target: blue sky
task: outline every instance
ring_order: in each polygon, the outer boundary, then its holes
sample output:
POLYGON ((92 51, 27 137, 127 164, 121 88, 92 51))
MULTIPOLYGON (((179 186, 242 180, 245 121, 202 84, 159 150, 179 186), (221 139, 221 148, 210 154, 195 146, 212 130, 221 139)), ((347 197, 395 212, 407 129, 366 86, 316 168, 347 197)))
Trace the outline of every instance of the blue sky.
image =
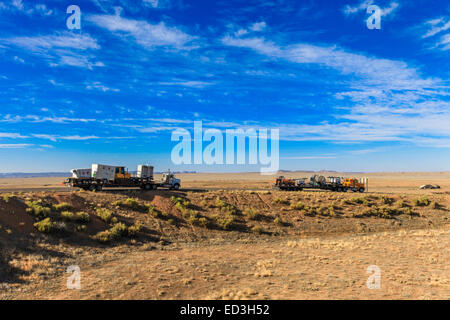
POLYGON ((258 170, 250 166, 176 166, 171 163, 170 152, 176 143, 170 140, 171 132, 178 127, 192 130, 193 121, 202 120, 204 128, 278 128, 280 132, 280 165, 281 169, 369 171, 450 171, 450 3, 446 1, 377 0, 373 1, 231 1, 144 0, 140 1, 40 1, 0 0, 0 172, 64 171, 78 167, 89 167, 91 163, 122 164, 134 169, 138 163, 152 163, 159 170, 238 171, 258 170), (381 30, 368 30, 366 9, 372 3, 382 8, 381 30), (66 28, 67 6, 77 4, 82 12, 80 31, 66 28))

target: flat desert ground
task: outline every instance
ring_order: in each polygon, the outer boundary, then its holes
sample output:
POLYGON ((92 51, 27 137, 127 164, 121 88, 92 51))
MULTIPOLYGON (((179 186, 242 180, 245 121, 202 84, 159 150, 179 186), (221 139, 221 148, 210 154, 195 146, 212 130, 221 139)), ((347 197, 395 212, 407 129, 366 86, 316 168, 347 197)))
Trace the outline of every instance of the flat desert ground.
MULTIPOLYGON (((180 174, 183 189, 179 191, 106 190, 101 192, 87 192, 60 186, 63 178, 0 179, 0 299, 450 299, 450 293, 450 218, 450 172, 416 173, 350 173, 320 172, 321 175, 368 177, 370 190, 365 193, 342 193, 319 191, 286 192, 272 190, 273 176, 263 176, 258 173, 180 174), (69 288, 67 268, 76 265, 80 271, 80 289, 69 288), (422 184, 438 184, 440 189, 418 190, 422 184), (379 286, 370 286, 370 279, 379 278, 379 286)), ((310 177, 312 172, 282 172, 285 177, 310 177)))

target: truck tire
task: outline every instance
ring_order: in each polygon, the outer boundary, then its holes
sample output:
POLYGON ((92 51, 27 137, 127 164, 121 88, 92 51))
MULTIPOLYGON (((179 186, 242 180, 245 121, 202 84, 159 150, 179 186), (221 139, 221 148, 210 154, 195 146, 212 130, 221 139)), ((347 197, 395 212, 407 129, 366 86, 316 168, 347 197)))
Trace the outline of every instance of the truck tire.
POLYGON ((365 192, 364 191, 364 188, 360 188, 359 191, 361 193, 365 192))
POLYGON ((144 187, 145 190, 151 190, 152 188, 153 187, 149 184, 145 184, 144 187))
POLYGON ((152 187, 153 190, 157 190, 157 187, 159 187, 155 184, 153 184, 152 187))
POLYGON ((342 187, 338 187, 337 190, 339 192, 343 192, 343 191, 342 187))
POLYGON ((179 184, 175 184, 173 187, 174 190, 179 190, 180 186, 179 184))
POLYGON ((94 191, 96 189, 95 185, 91 184, 90 184, 88 188, 89 191, 94 191))
POLYGON ((101 185, 97 185, 95 189, 97 191, 102 191, 103 186, 101 185))

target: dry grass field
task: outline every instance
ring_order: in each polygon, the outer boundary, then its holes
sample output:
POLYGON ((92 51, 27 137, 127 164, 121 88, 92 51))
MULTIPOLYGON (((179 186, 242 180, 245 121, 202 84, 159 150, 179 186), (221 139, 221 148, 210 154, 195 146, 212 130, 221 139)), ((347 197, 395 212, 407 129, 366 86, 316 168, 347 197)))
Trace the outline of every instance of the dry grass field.
MULTIPOLYGON (((269 190, 274 177, 248 173, 244 174, 181 174, 182 187, 200 190, 175 191, 161 190, 154 191, 124 190, 93 192, 59 189, 62 178, 0 179, 0 236, 0 299, 450 299, 450 249, 450 173, 394 173, 351 175, 369 177, 369 193, 340 193, 313 191, 287 192, 269 190), (67 268, 75 264, 81 269, 81 290, 67 288, 67 268), (369 289, 366 284, 368 277, 367 266, 379 266, 381 285, 380 289, 369 289), (441 190, 418 190, 418 186, 429 183, 441 185, 441 190)), ((289 177, 309 177, 311 173, 285 173, 289 177)))

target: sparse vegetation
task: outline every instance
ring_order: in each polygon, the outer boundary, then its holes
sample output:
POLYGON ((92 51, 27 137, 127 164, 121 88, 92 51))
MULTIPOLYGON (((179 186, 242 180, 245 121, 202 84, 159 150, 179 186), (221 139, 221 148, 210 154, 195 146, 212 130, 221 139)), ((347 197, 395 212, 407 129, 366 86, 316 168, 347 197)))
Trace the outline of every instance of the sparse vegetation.
POLYGON ((96 211, 96 215, 103 221, 107 223, 114 222, 113 220, 112 222, 112 214, 108 209, 104 208, 98 208, 96 211))
POLYGON ((260 213, 256 209, 249 207, 248 207, 244 210, 244 214, 251 220, 257 220, 261 217, 260 213))
POLYGON ((283 199, 279 197, 278 197, 274 199, 273 202, 274 204, 289 205, 290 203, 290 201, 286 199, 283 199))
POLYGON ((417 206, 429 206, 431 202, 427 197, 422 197, 414 200, 414 205, 417 206))
POLYGON ((53 210, 55 210, 57 212, 70 211, 74 208, 69 203, 64 202, 57 204, 53 205, 53 210))
POLYGON ((42 203, 38 201, 26 201, 26 205, 29 207, 26 210, 27 212, 39 217, 47 217, 51 212, 51 208, 42 206, 42 203))
POLYGON ((305 204, 299 201, 290 205, 291 209, 297 210, 301 210, 305 208, 305 204))
POLYGON ((262 227, 260 226, 255 226, 253 227, 252 227, 251 231, 254 233, 258 234, 262 234, 264 232, 262 227))
POLYGON ((281 225, 283 225, 284 224, 281 218, 280 217, 276 217, 273 222, 276 224, 281 225))
POLYGON ((34 226, 39 232, 46 233, 48 234, 53 232, 54 230, 54 221, 53 223, 49 217, 38 222, 34 223, 34 226))

